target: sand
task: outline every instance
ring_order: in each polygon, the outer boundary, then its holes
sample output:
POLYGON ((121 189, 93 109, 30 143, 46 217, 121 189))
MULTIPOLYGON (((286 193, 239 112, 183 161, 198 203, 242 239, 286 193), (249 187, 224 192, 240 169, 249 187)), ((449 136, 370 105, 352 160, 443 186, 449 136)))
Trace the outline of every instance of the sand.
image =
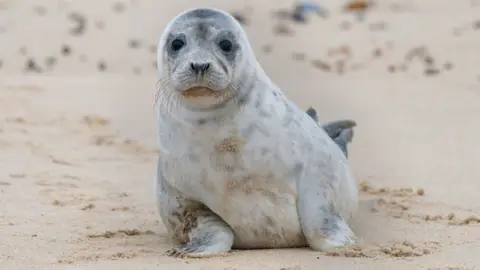
POLYGON ((310 13, 306 23, 298 23, 284 19, 278 9, 291 9, 292 1, 282 0, 246 1, 200 0, 155 1, 151 0, 111 1, 28 1, 0 0, 0 210, 0 269, 216 269, 221 270, 258 269, 289 270, 322 269, 470 269, 480 266, 480 165, 480 148, 476 143, 480 126, 480 1, 452 0, 396 1, 384 0, 367 7, 362 17, 343 10, 343 2, 331 0, 318 1, 329 13, 325 19, 310 13), (226 257, 205 259, 176 259, 162 255, 172 244, 157 213, 153 185, 156 150, 153 102, 155 91, 155 45, 165 24, 176 14, 188 7, 213 6, 243 15, 252 45, 266 71, 300 107, 316 107, 322 121, 351 117, 358 122, 349 158, 362 189, 360 209, 352 227, 360 238, 359 244, 337 252, 323 253, 302 249, 234 251, 226 257))

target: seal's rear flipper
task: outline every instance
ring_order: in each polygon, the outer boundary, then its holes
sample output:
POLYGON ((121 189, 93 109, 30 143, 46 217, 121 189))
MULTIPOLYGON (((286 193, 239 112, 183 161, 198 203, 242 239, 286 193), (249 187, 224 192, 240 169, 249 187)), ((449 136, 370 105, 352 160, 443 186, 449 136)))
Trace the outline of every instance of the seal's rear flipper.
MULTIPOLYGON (((352 141, 353 137, 353 129, 356 125, 356 122, 352 120, 339 120, 335 121, 332 121, 321 126, 333 141, 338 145, 347 158, 348 154, 347 145, 352 141)), ((318 123, 318 116, 316 111, 313 107, 309 107, 306 112, 314 121, 318 123)))
POLYGON ((338 145, 346 157, 348 158, 348 154, 347 145, 352 141, 353 137, 353 128, 348 128, 341 131, 341 133, 335 138, 333 138, 334 142, 338 145))
POLYGON ((318 118, 316 110, 312 107, 309 107, 306 111, 306 112, 314 121, 318 123, 318 118))

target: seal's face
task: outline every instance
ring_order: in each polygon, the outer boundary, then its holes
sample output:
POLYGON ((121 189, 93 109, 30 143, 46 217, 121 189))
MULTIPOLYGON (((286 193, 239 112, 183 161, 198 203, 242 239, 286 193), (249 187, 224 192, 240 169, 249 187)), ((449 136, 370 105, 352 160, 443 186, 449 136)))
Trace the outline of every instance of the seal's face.
POLYGON ((249 44, 240 26, 233 17, 226 13, 212 9, 193 9, 178 15, 167 27, 160 40, 158 55, 158 65, 161 83, 165 85, 183 100, 191 104, 210 106, 221 103, 235 95, 235 87, 233 83, 235 75, 235 70, 241 60, 244 49, 240 44, 249 44))

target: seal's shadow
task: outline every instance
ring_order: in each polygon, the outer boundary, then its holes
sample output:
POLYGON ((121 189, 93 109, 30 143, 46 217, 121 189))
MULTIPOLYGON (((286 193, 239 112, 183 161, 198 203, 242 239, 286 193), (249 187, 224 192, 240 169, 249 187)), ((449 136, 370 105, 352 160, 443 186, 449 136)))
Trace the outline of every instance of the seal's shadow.
POLYGON ((392 226, 393 219, 386 213, 381 211, 379 212, 371 210, 375 208, 375 198, 361 198, 359 202, 359 207, 358 211, 355 216, 351 222, 351 227, 354 232, 359 239, 359 244, 364 244, 368 245, 373 244, 380 244, 388 242, 394 237, 391 232, 388 228, 392 226))

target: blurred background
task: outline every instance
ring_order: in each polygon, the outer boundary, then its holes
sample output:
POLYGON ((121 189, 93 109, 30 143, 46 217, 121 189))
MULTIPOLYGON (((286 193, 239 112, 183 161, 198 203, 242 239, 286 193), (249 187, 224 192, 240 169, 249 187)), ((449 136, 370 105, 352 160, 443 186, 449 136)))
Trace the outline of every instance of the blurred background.
MULTIPOLYGON (((188 8, 215 7, 228 11, 243 24, 258 59, 268 74, 300 108, 312 106, 319 112, 321 122, 348 118, 357 122, 349 159, 363 189, 362 215, 356 228, 366 243, 376 245, 410 241, 417 242, 417 249, 428 249, 433 255, 422 253, 396 269, 420 269, 421 264, 437 269, 451 264, 460 267, 480 264, 472 254, 478 254, 480 239, 476 217, 480 211, 478 192, 480 188, 480 148, 476 140, 480 129, 480 0, 396 0, 354 1, 317 0, 307 1, 279 0, 179 0, 171 1, 137 0, 55 0, 43 1, 21 0, 0 0, 0 167, 0 231, 6 232, 7 240, 0 243, 0 259, 8 262, 4 269, 59 269, 73 263, 90 269, 105 268, 119 260, 132 267, 148 262, 187 267, 181 269, 214 269, 209 262, 197 262, 191 265, 159 259, 159 251, 169 247, 156 211, 151 182, 157 153, 153 105, 156 83, 156 46, 164 27, 177 14, 188 8), (102 231, 126 228, 138 229, 132 244, 126 244, 125 236, 100 237, 102 231), (366 182, 388 189, 424 190, 424 196, 401 196, 368 188, 366 182), (443 248, 431 248, 426 242, 440 242, 443 248), (388 203, 375 206, 379 197, 388 203), (159 234, 153 237, 147 231, 159 234)), ((289 261, 295 261, 305 269, 315 269, 317 255, 292 252, 267 253, 277 259, 265 262, 260 253, 241 255, 224 264, 214 260, 218 269, 235 264, 235 269, 291 269, 289 261)), ((383 269, 390 261, 355 261, 357 269, 383 269)), ((323 263, 339 269, 353 269, 351 261, 324 259, 323 263)), ((383 256, 398 257, 392 253, 379 253, 383 256)))

